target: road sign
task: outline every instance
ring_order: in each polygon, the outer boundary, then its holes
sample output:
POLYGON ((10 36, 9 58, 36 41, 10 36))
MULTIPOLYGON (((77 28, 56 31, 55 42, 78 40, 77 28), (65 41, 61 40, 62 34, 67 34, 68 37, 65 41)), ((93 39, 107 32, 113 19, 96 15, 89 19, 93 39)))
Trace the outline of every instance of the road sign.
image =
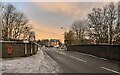
POLYGON ((23 43, 30 43, 28 42, 30 41, 27 40, 23 41, 23 43))
POLYGON ((29 27, 25 26, 27 27, 24 27, 24 32, 23 30, 24 34, 24 40, 28 40, 29 31, 29 27))
POLYGON ((34 37, 30 37, 30 41, 34 41, 36 39, 34 37))
POLYGON ((29 39, 30 41, 34 41, 35 39, 35 32, 34 31, 30 31, 29 34, 29 39))

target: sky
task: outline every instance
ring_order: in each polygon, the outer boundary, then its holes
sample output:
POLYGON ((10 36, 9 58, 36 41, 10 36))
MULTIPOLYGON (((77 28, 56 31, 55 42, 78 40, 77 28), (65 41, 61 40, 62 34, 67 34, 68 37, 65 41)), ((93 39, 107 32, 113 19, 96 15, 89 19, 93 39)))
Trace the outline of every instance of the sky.
POLYGON ((108 4, 109 2, 114 1, 119 1, 117 0, 89 0, 89 2, 86 0, 1 0, 2 2, 9 3, 13 4, 17 9, 18 10, 22 12, 29 18, 30 22, 30 25, 31 23, 34 31, 35 31, 36 35, 36 39, 59 39, 63 42, 64 37, 63 32, 64 34, 64 29, 61 29, 61 27, 65 27, 68 31, 70 27, 75 20, 83 19, 87 17, 87 14, 91 12, 92 8, 102 7, 108 4))

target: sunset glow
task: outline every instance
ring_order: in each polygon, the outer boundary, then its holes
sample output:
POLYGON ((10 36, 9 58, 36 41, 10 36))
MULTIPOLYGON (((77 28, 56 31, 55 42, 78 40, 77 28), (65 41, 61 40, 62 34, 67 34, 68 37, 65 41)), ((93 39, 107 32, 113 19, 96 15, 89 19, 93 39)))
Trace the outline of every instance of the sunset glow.
MULTIPOLYGON (((36 39, 44 39, 49 38, 47 39, 53 38, 55 39, 56 38, 61 40, 62 42, 64 38, 63 32, 64 34, 64 30, 60 28, 62 27, 66 27, 68 31, 70 27, 75 20, 78 20, 82 18, 86 18, 88 13, 93 9, 91 8, 97 7, 101 7, 105 5, 110 2, 58 2, 60 1, 56 2, 40 2, 38 1, 40 0, 36 0, 39 2, 32 2, 31 0, 28 0, 28 2, 20 1, 22 2, 17 2, 14 0, 12 0, 9 2, 16 6, 17 9, 24 13, 25 13, 30 20, 30 22, 32 25, 33 29, 36 33, 36 39)), ((5 0, 6 3, 10 3, 8 2, 5 0)))

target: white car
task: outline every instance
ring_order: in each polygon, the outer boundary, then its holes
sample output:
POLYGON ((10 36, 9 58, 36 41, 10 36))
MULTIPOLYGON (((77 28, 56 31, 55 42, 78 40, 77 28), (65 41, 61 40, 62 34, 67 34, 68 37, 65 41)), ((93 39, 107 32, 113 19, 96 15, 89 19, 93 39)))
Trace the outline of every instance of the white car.
POLYGON ((58 48, 59 48, 59 45, 57 45, 53 47, 58 48))

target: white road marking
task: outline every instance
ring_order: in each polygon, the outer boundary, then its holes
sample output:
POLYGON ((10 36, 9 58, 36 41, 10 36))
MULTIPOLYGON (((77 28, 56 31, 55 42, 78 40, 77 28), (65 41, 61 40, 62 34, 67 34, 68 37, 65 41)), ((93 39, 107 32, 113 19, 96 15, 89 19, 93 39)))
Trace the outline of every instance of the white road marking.
POLYGON ((58 52, 64 55, 68 55, 66 53, 60 52, 58 52))
POLYGON ((79 53, 79 54, 86 55, 91 57, 98 58, 96 56, 88 54, 83 53, 79 53))
POLYGON ((59 53, 65 55, 66 55, 68 54, 58 51, 54 51, 59 53))
POLYGON ((85 62, 87 62, 79 58, 73 57, 75 56, 69 56, 80 61, 85 62))
POLYGON ((88 56, 92 56, 90 57, 98 58, 96 56, 88 54, 88 56))
POLYGON ((104 67, 100 67, 102 68, 109 71, 119 74, 120 74, 120 72, 118 72, 114 70, 104 67))
POLYGON ((99 59, 106 60, 108 59, 102 58, 99 59))
POLYGON ((87 62, 86 61, 76 57, 72 56, 62 52, 57 51, 55 51, 64 55, 66 55, 70 57, 78 60, 83 62, 87 62))
MULTIPOLYGON (((107 60, 108 59, 98 57, 93 55, 82 53, 78 53, 84 55, 85 55, 96 58, 98 59, 98 58, 103 60, 107 60)), ((76 59, 81 61, 85 62, 87 61, 81 60, 83 59, 77 58, 69 55, 67 56, 69 56, 76 59)), ((67 55, 67 54, 62 52, 56 51, 57 52, 58 52, 64 55, 67 55)))
POLYGON ((107 59, 99 57, 93 55, 82 53, 79 54, 85 55, 96 58, 98 59, 98 58, 103 60, 107 60, 107 59))

